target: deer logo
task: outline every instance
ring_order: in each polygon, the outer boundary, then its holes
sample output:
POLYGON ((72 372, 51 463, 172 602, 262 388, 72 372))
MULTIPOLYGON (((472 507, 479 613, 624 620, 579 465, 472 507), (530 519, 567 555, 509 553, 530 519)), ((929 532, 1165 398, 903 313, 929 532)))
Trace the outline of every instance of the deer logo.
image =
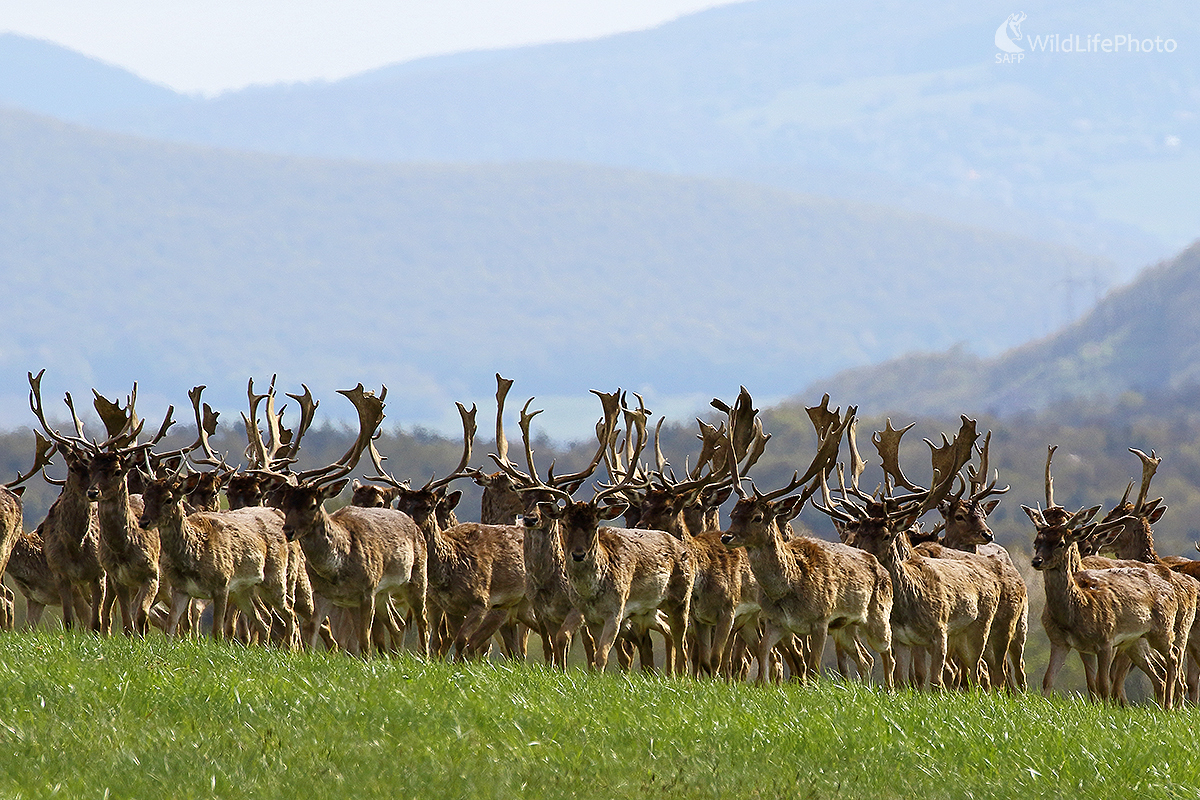
POLYGON ((1024 49, 1015 42, 1022 40, 1021 24, 1027 17, 1025 13, 1020 12, 1009 15, 996 31, 994 39, 997 48, 1006 53, 1023 53, 1024 49))

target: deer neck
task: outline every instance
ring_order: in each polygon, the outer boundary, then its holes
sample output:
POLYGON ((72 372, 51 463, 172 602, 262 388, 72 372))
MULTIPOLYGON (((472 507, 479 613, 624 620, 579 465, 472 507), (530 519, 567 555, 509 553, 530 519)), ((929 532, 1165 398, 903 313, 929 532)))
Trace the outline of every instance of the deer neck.
POLYGON ((905 534, 901 533, 892 537, 889 543, 876 554, 876 558, 888 573, 892 581, 894 595, 897 601, 903 598, 913 599, 922 593, 922 588, 911 571, 912 567, 908 562, 915 556, 905 534))
POLYGON ((804 568, 789 549, 776 523, 772 520, 761 545, 746 545, 745 549, 754 577, 763 593, 775 601, 794 591, 795 584, 803 577, 804 568))
POLYGON ((67 481, 54 505, 58 519, 54 527, 56 532, 60 532, 64 538, 81 543, 93 530, 96 519, 96 508, 86 495, 86 489, 82 480, 69 473, 67 481))
POLYGON ((1154 546, 1152 533, 1148 521, 1139 516, 1137 519, 1125 525, 1124 533, 1117 542, 1116 553, 1118 559, 1133 560, 1151 563, 1159 563, 1159 558, 1154 546))
POLYGON ((947 524, 941 544, 945 547, 960 551, 972 553, 977 553, 977 544, 968 542, 965 533, 956 525, 947 524))
POLYGON ((1076 573, 1083 569, 1081 557, 1077 545, 1073 542, 1068 545, 1063 558, 1054 566, 1042 570, 1046 597, 1046 610, 1058 624, 1064 627, 1073 627, 1087 601, 1087 597, 1076 581, 1076 573))
POLYGON ((349 555, 351 548, 351 537, 346 529, 331 518, 329 514, 322 505, 306 533, 298 538, 306 559, 318 572, 330 574, 340 566, 349 555))
POLYGON ((526 575, 538 583, 547 583, 558 582, 565 578, 566 558, 560 535, 558 521, 553 519, 547 527, 534 529, 526 528, 523 540, 523 553, 525 561, 526 575))
POLYGON ((417 523, 426 541, 428 581, 432 585, 443 585, 448 581, 446 577, 456 557, 456 550, 443 532, 436 518, 436 513, 431 513, 429 517, 417 523))
POLYGON ((183 499, 165 507, 159 517, 157 526, 162 547, 171 555, 176 556, 182 555, 186 550, 192 550, 197 543, 198 537, 194 528, 187 520, 183 505, 183 499))
POLYGON ((130 506, 130 495, 125 480, 115 482, 115 487, 112 493, 101 497, 97 502, 98 516, 101 532, 112 541, 128 542, 131 530, 137 526, 137 522, 133 517, 130 506))

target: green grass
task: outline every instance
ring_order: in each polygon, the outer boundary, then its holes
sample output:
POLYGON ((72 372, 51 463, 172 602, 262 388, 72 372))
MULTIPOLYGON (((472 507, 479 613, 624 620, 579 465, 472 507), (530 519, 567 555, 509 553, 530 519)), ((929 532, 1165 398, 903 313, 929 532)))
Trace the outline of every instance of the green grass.
POLYGON ((306 800, 327 797, 865 797, 1194 797, 1200 789, 1200 758, 1192 731, 1200 713, 1097 707, 1077 698, 893 694, 827 679, 817 686, 760 687, 574 670, 565 675, 527 665, 425 663, 407 657, 367 662, 319 654, 294 655, 202 642, 106 640, 44 632, 0 636, 0 797, 285 797, 306 800))

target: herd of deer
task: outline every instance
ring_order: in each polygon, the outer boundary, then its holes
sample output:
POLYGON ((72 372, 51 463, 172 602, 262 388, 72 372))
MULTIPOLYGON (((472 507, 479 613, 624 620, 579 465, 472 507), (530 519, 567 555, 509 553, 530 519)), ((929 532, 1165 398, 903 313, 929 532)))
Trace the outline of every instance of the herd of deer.
MULTIPOLYGON (((747 476, 770 440, 744 388, 734 404, 712 401, 725 417, 718 426, 699 421, 700 454, 679 478, 663 456, 654 429, 654 468, 643 462, 649 412, 640 401, 631 409, 624 394, 595 392, 602 406, 594 455, 579 473, 538 472, 531 443, 532 399, 520 411, 524 468, 510 460, 502 421, 510 381, 498 376, 495 472, 470 467, 477 409, 458 405, 464 428, 463 456, 453 473, 417 488, 387 472, 375 446, 387 391, 343 390, 358 414, 359 434, 343 456, 327 467, 295 471, 301 441, 318 406, 305 386, 295 430, 285 429, 272 382, 265 395, 248 388, 246 469, 231 469, 209 444, 219 416, 202 400, 203 385, 189 392, 198 435, 188 447, 157 451, 173 422, 171 408, 154 436, 139 444, 145 426, 135 411, 136 387, 124 405, 94 394, 107 439, 89 439, 69 393, 65 399, 75 432, 64 436, 45 418, 39 376, 30 375, 30 404, 40 428, 34 467, 0 490, 0 564, 26 598, 31 627, 47 605, 62 607, 63 625, 107 633, 118 601, 124 633, 144 636, 153 623, 172 636, 201 630, 200 604, 211 603, 212 636, 280 646, 340 648, 355 654, 398 650, 410 638, 419 654, 472 659, 487 654, 495 636, 507 657, 524 658, 530 631, 540 634, 546 663, 565 669, 570 644, 579 637, 591 666, 602 671, 614 649, 621 666, 654 669, 653 631, 662 636, 665 671, 731 678, 756 672, 758 681, 817 675, 827 638, 832 634, 839 673, 892 686, 1025 688, 1026 586, 1005 549, 993 543, 986 519, 1006 490, 988 479, 989 433, 980 446, 975 423, 964 416, 957 435, 930 447, 932 471, 928 489, 911 481, 899 467, 901 431, 888 425, 872 437, 886 478, 871 494, 859 488, 865 464, 857 449, 855 408, 829 410, 828 396, 808 413, 819 441, 813 463, 782 487, 763 494, 747 476), (58 453, 68 469, 59 497, 33 533, 22 530, 20 488, 58 453), (467 477, 483 486, 481 523, 457 523, 450 484, 467 477), (808 501, 834 521, 841 543, 799 534, 790 524, 808 501), (352 504, 329 513, 324 505, 341 494, 364 453, 376 471, 365 483, 354 480, 352 504), (607 476, 586 500, 574 498, 603 462, 607 476), (927 533, 918 519, 936 508, 944 520, 927 533), (721 529, 719 508, 736 492, 728 528, 721 529), (601 525, 623 514, 626 528, 601 525)), ((1054 503, 1050 448, 1046 464, 1046 509, 1023 508, 1037 528, 1032 566, 1044 574, 1046 601, 1043 624, 1052 646, 1042 691, 1049 692, 1070 650, 1080 651, 1092 697, 1125 702, 1124 678, 1133 665, 1147 674, 1162 707, 1200 701, 1200 561, 1158 558, 1150 529, 1166 507, 1146 496, 1159 459, 1134 450, 1144 464, 1141 490, 1094 523, 1099 507, 1070 512, 1054 503)), ((0 626, 13 626, 13 594, 2 589, 0 626)))

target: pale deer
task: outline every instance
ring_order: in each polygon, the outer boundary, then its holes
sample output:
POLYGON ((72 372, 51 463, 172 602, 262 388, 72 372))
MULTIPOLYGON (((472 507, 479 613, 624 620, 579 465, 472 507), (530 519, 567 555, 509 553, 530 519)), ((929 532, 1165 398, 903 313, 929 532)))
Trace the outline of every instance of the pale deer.
MULTIPOLYGON (((337 496, 348 482, 344 477, 354 468, 382 420, 385 390, 377 397, 359 384, 354 390, 340 392, 354 404, 359 414, 359 434, 351 449, 332 465, 295 474, 296 484, 285 483, 279 490, 279 507, 284 513, 284 533, 290 541, 299 541, 304 553, 306 567, 316 598, 315 620, 320 624, 334 605, 353 610, 355 631, 348 648, 354 654, 370 653, 378 598, 395 599, 412 612, 418 631, 418 649, 427 653, 426 609, 426 582, 424 540, 412 519, 402 512, 388 509, 347 506, 331 514, 323 508, 324 502, 337 496)), ((401 642, 402 632, 392 628, 393 642, 401 642)), ((380 614, 385 624, 395 626, 390 614, 380 614)))
POLYGON ((984 662, 1005 655, 988 652, 986 648, 1001 592, 1000 582, 992 571, 981 564, 964 561, 926 558, 913 550, 907 533, 919 517, 939 504, 949 492, 959 471, 970 458, 976 437, 974 421, 962 417, 962 425, 954 440, 937 447, 927 440, 933 454, 933 480, 930 490, 909 482, 899 468, 898 455, 901 435, 913 426, 897 431, 889 424, 873 438, 887 477, 881 498, 859 492, 856 478, 841 500, 826 505, 836 523, 845 528, 854 545, 874 555, 890 576, 894 594, 891 618, 893 642, 906 648, 898 650, 898 677, 905 680, 913 673, 918 686, 942 688, 951 658, 963 667, 962 682, 988 685, 991 675, 1002 675, 1002 664, 984 662), (892 481, 911 493, 897 498, 891 492, 892 481), (926 670, 924 661, 926 653, 930 660, 926 670))
POLYGON ((144 529, 157 528, 162 548, 164 576, 171 588, 172 598, 167 634, 174 634, 182 616, 192 598, 213 600, 212 637, 220 641, 230 635, 230 619, 226 612, 230 599, 234 602, 257 633, 260 643, 266 643, 270 631, 255 607, 254 598, 260 599, 285 622, 283 641, 288 648, 295 645, 296 624, 287 589, 288 546, 284 536, 282 514, 273 509, 245 509, 227 512, 197 512, 188 514, 185 508, 186 482, 178 476, 152 480, 146 487, 144 498, 145 507, 138 523, 144 529))
MULTIPOLYGON (((894 668, 889 617, 892 607, 892 582, 875 558, 859 549, 808 537, 784 538, 778 520, 791 518, 811 495, 818 480, 835 464, 843 435, 853 420, 854 408, 842 418, 836 410, 819 422, 809 409, 818 434, 818 451, 803 477, 797 473, 785 487, 763 494, 755 488, 752 494, 745 492, 730 452, 734 488, 739 498, 730 515, 730 527, 721 540, 728 547, 744 547, 757 583, 764 633, 757 646, 758 682, 765 683, 777 674, 771 664, 771 650, 787 636, 809 637, 805 667, 806 673, 818 674, 825 641, 831 633, 839 647, 838 668, 848 678, 851 657, 862 679, 868 680, 872 667, 858 646, 860 634, 883 659, 883 685, 891 687, 894 668), (794 493, 810 482, 814 483, 800 495, 794 493)), ((732 442, 750 435, 731 413, 729 437, 732 442)), ((820 408, 827 411, 828 395, 820 408)))
MULTIPOLYGON (((1200 595, 1200 582, 1190 575, 1172 570, 1158 555, 1155 549, 1151 527, 1167 511, 1162 498, 1146 502, 1150 484, 1161 461, 1152 451, 1150 455, 1135 449, 1129 449, 1142 463, 1142 482, 1136 501, 1131 503, 1129 497, 1134 484, 1130 483, 1122 499, 1103 519, 1103 523, 1123 519, 1124 523, 1102 541, 1090 540, 1079 544, 1084 569, 1100 569, 1145 564, 1174 587, 1178 601, 1176 639, 1182 686, 1178 687, 1176 697, 1181 699, 1186 695, 1193 703, 1200 699, 1200 672, 1195 668, 1200 662, 1200 620, 1197 616, 1197 602, 1200 595), (1114 557, 1108 558, 1089 552, 1101 550, 1100 544, 1114 557)), ((1112 677, 1113 691, 1119 702, 1125 702, 1124 677, 1129 660, 1119 656, 1114 661, 1112 677)))
POLYGON ((1025 583, 1007 551, 993 541, 994 537, 986 519, 1001 501, 989 497, 1007 492, 1009 488, 996 489, 997 478, 987 484, 990 431, 979 449, 980 463, 978 470, 968 465, 969 481, 963 482, 963 489, 940 503, 938 509, 944 520, 944 537, 940 540, 914 546, 917 552, 928 557, 956 557, 976 561, 993 572, 1000 583, 1001 595, 987 644, 990 655, 984 661, 991 666, 1002 667, 1002 675, 990 674, 990 682, 994 688, 1005 684, 1012 691, 1026 691, 1027 682, 1023 657, 1028 627, 1028 592, 1025 583), (971 492, 964 497, 965 489, 969 485, 971 492))
POLYGON ((1048 696, 1070 650, 1078 650, 1083 661, 1090 696, 1107 702, 1111 697, 1110 671, 1115 652, 1122 651, 1151 677, 1158 702, 1165 708, 1171 705, 1178 664, 1176 647, 1177 601, 1173 586, 1150 569, 1142 567, 1084 570, 1078 546, 1080 542, 1113 532, 1124 525, 1123 517, 1096 525, 1090 524, 1100 506, 1071 513, 1054 503, 1051 461, 1055 448, 1049 447, 1046 470, 1046 511, 1021 506, 1036 528, 1032 566, 1043 573, 1047 600, 1041 621, 1051 644, 1051 654, 1041 689, 1048 696))

